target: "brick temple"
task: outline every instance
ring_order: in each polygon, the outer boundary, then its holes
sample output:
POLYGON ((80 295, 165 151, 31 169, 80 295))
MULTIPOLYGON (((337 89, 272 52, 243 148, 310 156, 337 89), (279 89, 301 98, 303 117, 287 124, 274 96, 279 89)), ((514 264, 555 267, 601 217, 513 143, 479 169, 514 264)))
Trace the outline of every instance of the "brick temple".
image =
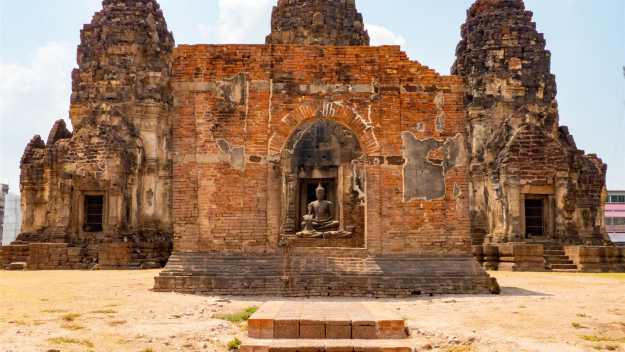
POLYGON ((407 56, 398 46, 373 47, 354 0, 279 0, 273 11, 271 31, 264 45, 176 45, 156 0, 103 0, 103 7, 83 29, 73 81, 70 114, 73 132, 59 119, 45 141, 37 135, 27 146, 21 164, 22 232, 15 243, 1 249, 3 265, 19 268, 154 267, 168 263, 154 283, 157 291, 232 294, 265 294, 299 296, 402 296, 439 293, 485 293, 499 290, 483 268, 506 270, 564 270, 623 271, 625 253, 608 240, 603 217, 606 166, 598 157, 579 150, 567 128, 559 125, 555 82, 545 41, 521 0, 478 0, 468 11, 451 76, 442 75, 407 56))

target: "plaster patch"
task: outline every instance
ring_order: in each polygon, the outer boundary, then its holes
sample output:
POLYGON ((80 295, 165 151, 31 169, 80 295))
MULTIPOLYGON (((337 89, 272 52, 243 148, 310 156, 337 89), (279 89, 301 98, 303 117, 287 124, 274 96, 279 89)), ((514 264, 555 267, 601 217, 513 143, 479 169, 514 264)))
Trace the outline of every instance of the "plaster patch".
POLYGON ((241 171, 245 170, 245 148, 242 146, 237 146, 230 144, 227 140, 223 139, 217 139, 216 143, 222 154, 227 155, 227 160, 234 169, 241 171))

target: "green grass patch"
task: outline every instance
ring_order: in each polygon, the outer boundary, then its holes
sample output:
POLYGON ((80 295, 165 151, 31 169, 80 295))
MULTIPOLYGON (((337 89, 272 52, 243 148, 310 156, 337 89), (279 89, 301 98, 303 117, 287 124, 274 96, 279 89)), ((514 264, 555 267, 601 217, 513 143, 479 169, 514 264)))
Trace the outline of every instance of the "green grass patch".
POLYGON ((587 327, 585 327, 581 324, 576 322, 572 322, 574 323, 571 323, 572 327, 576 329, 583 329, 587 327))
POLYGON ((236 313, 228 314, 218 314, 214 315, 214 318, 228 321, 234 323, 238 323, 246 321, 258 310, 258 307, 252 306, 254 307, 249 307, 242 311, 236 313))
POLYGON ((237 338, 234 339, 230 341, 229 341, 227 346, 229 350, 239 350, 242 342, 237 338))
POLYGON ((94 314, 114 314, 119 313, 115 310, 111 309, 103 309, 99 310, 95 310, 90 313, 94 314))
POLYGON ((151 348, 146 348, 141 351, 142 352, 155 352, 155 350, 151 348))
POLYGON ((83 340, 71 338, 62 337, 59 337, 55 338, 51 338, 47 340, 49 343, 57 345, 77 345, 84 346, 89 348, 93 348, 95 346, 94 345, 91 341, 87 340, 83 340))
POLYGON ((62 316, 61 315, 61 319, 67 322, 72 322, 79 318, 81 315, 82 314, 74 313, 68 313, 62 316))

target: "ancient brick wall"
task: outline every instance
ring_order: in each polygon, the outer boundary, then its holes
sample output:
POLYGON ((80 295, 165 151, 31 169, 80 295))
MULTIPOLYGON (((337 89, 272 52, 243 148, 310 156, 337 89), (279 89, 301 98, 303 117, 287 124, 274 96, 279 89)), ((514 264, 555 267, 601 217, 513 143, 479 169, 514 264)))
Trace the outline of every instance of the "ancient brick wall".
POLYGON ((175 250, 180 252, 275 253, 283 227, 284 185, 281 173, 285 147, 298 128, 311 121, 328 120, 344 126, 356 135, 364 155, 360 160, 365 174, 365 212, 366 246, 372 254, 468 254, 470 250, 466 165, 462 82, 460 78, 440 76, 428 68, 410 60, 396 47, 335 47, 235 45, 221 46, 180 46, 174 51, 173 84, 176 103, 173 126, 175 250), (420 172, 420 167, 427 167, 428 173, 420 172))
POLYGON ((607 238, 603 224, 601 194, 604 190, 606 166, 595 156, 589 156, 578 150, 566 127, 559 127, 555 77, 551 72, 551 53, 547 51, 544 36, 538 32, 530 11, 526 10, 522 0, 477 0, 468 11, 452 72, 463 77, 466 84, 465 100, 470 160, 470 184, 471 218, 474 243, 520 241, 530 240, 527 228, 525 199, 543 199, 545 208, 541 238, 568 243, 603 243, 607 238))

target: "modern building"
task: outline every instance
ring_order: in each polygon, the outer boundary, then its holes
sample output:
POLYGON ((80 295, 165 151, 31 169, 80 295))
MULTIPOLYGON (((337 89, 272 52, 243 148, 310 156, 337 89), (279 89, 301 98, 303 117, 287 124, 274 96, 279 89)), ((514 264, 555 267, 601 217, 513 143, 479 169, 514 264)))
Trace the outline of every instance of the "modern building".
POLYGON ((15 241, 20 231, 21 223, 21 212, 20 205, 21 197, 17 194, 12 193, 8 193, 5 198, 4 220, 3 235, 0 241, 3 245, 8 245, 15 241))
POLYGON ((617 244, 625 245, 625 190, 620 191, 609 191, 605 208, 605 218, 607 230, 612 241, 617 244))
POLYGON ((6 197, 8 193, 8 185, 2 184, 0 184, 0 244, 3 243, 3 236, 5 208, 5 203, 6 197))

